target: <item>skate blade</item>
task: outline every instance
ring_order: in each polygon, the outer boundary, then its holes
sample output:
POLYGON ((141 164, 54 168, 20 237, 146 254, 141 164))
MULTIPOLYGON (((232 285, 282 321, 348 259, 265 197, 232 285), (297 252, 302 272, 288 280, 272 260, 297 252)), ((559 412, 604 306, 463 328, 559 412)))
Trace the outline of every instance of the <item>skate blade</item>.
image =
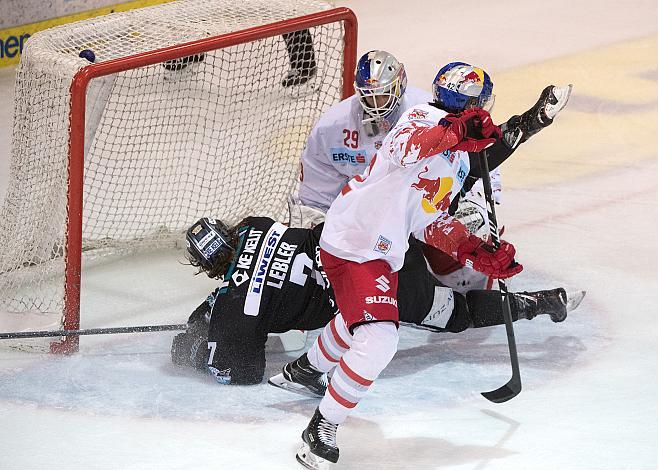
POLYGON ((579 306, 583 299, 586 294, 586 291, 576 291, 567 293, 567 299, 566 308, 568 312, 569 312, 575 309, 579 306))
POLYGON ((550 93, 556 98, 556 103, 554 104, 549 103, 546 105, 545 112, 548 117, 552 119, 565 107, 568 101, 572 91, 573 85, 570 84, 566 86, 562 87, 554 86, 550 93))
POLYGON ((282 373, 272 377, 268 380, 268 384, 269 384, 287 391, 299 394, 307 397, 316 398, 321 398, 325 395, 319 395, 313 392, 307 388, 301 385, 289 381, 285 379, 282 373))
POLYGON ((322 458, 317 456, 311 452, 309 446, 305 443, 303 443, 296 455, 297 460, 304 468, 312 470, 330 470, 332 467, 332 463, 322 458))

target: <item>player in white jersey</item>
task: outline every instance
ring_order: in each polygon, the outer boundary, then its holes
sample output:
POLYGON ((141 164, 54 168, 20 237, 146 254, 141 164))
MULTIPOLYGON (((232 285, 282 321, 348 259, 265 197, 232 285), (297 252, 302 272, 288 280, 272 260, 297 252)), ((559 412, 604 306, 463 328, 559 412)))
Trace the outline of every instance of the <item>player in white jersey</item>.
POLYGON ((366 172, 353 178, 344 188, 329 210, 321 240, 321 257, 326 273, 332 284, 340 311, 330 335, 321 335, 307 353, 308 365, 320 374, 333 370, 331 381, 319 406, 302 436, 304 443, 296 458, 305 465, 315 468, 320 460, 337 461, 336 429, 365 394, 372 383, 394 355, 397 348, 397 272, 402 266, 410 235, 450 255, 460 263, 495 278, 511 277, 523 269, 514 260, 515 249, 504 241, 497 250, 469 232, 463 224, 450 215, 453 204, 462 190, 471 188, 480 177, 479 153, 486 148, 490 168, 495 169, 512 154, 518 144, 549 124, 568 99, 570 87, 560 89, 552 86, 545 89, 536 105, 521 116, 515 116, 504 124, 504 131, 494 125, 484 108, 493 101, 491 81, 483 69, 460 63, 450 64, 437 75, 434 103, 416 106, 406 111, 385 139, 366 172), (454 100, 454 110, 466 110, 460 113, 450 113, 450 100, 454 100), (452 93, 445 99, 445 93, 436 90, 445 86, 452 93), (322 337, 336 339, 326 345, 322 337))
MULTIPOLYGON (((402 266, 412 232, 419 239, 452 254, 463 263, 470 262, 474 268, 496 277, 510 277, 523 268, 514 262, 514 248, 504 241, 496 252, 475 236, 447 213, 452 200, 459 193, 471 170, 468 151, 477 152, 495 143, 502 136, 486 111, 476 107, 454 116, 429 104, 421 104, 406 112, 385 138, 366 172, 353 178, 343 189, 328 211, 320 242, 322 263, 333 287, 340 312, 338 318, 350 336, 351 345, 338 356, 327 350, 321 339, 317 340, 308 352, 309 363, 320 372, 334 371, 326 393, 302 437, 305 445, 296 457, 302 462, 315 467, 318 458, 336 462, 339 457, 335 437, 336 427, 343 422, 396 352, 398 339, 397 272, 402 266), (434 230, 425 235, 424 229, 439 220, 443 230, 434 230)), ((475 106, 483 106, 490 97, 490 89, 483 95, 484 71, 473 68, 479 73, 471 79, 472 94, 483 98, 475 106)))
POLYGON ((358 63, 355 78, 356 94, 334 105, 321 116, 309 135, 301 160, 299 198, 301 203, 325 213, 340 191, 351 178, 364 172, 377 151, 381 147, 383 139, 404 111, 418 104, 431 102, 433 97, 430 93, 407 85, 407 80, 404 66, 390 53, 383 51, 370 51, 362 56, 358 63), (373 85, 375 78, 382 86, 373 85), (365 90, 373 90, 366 94, 365 90))

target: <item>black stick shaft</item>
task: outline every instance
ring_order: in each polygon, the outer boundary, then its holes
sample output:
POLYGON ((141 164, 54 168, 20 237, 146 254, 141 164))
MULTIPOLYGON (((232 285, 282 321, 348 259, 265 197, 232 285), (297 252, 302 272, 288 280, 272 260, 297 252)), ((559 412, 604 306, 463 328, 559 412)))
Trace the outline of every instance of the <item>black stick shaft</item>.
POLYGON ((124 327, 102 328, 67 330, 36 331, 26 332, 20 332, 0 333, 0 339, 13 339, 26 338, 49 337, 55 337, 79 335, 79 336, 86 335, 118 334, 131 333, 157 332, 166 331, 187 330, 187 324, 171 324, 169 325, 160 325, 144 326, 124 327))
MULTIPOLYGON (((519 394, 521 390, 521 381, 518 357, 508 292, 506 283, 503 279, 499 279, 498 283, 502 296, 503 310, 512 370, 512 376, 509 382, 498 389, 490 392, 483 392, 482 395, 490 401, 498 403, 506 401, 519 394)), ((500 245, 500 241, 495 210, 487 157, 487 151, 480 152, 480 160, 479 160, 488 212, 490 232, 494 247, 498 249, 500 245)))

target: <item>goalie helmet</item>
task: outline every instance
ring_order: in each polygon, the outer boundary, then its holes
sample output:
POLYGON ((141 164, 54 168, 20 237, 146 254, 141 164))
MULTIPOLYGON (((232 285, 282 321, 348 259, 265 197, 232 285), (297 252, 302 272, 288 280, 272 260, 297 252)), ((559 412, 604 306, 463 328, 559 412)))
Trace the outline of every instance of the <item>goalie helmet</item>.
POLYGON ((407 80, 404 66, 389 52, 373 50, 365 54, 359 59, 356 70, 354 87, 359 97, 359 101, 365 113, 364 122, 380 120, 386 118, 396 111, 400 104, 401 99, 406 89, 407 80))
POLYGON ((205 272, 209 277, 214 278, 222 274, 221 268, 226 266, 226 262, 231 259, 235 251, 235 244, 229 228, 221 221, 211 218, 201 218, 187 230, 186 235, 187 250, 192 264, 198 267, 205 272))
POLYGON ((451 113, 457 113, 470 108, 480 108, 490 111, 494 104, 493 84, 488 74, 482 69, 463 62, 452 62, 441 68, 434 79, 433 86, 433 92, 435 103, 441 108, 451 113))

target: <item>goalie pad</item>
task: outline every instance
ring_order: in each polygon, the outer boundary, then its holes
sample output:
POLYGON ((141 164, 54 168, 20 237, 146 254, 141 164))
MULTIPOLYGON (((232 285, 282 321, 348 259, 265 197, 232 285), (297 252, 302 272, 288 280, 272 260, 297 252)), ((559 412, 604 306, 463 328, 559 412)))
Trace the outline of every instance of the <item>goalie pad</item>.
POLYGON ((421 325, 443 329, 445 328, 453 313, 454 305, 454 295, 453 290, 447 287, 436 286, 434 292, 434 300, 429 312, 426 317, 422 320, 421 325))
POLYGON ((288 203, 289 217, 287 225, 291 228, 301 228, 310 229, 324 222, 325 217, 325 213, 318 209, 302 204, 300 200, 294 196, 290 195, 288 198, 288 203))

